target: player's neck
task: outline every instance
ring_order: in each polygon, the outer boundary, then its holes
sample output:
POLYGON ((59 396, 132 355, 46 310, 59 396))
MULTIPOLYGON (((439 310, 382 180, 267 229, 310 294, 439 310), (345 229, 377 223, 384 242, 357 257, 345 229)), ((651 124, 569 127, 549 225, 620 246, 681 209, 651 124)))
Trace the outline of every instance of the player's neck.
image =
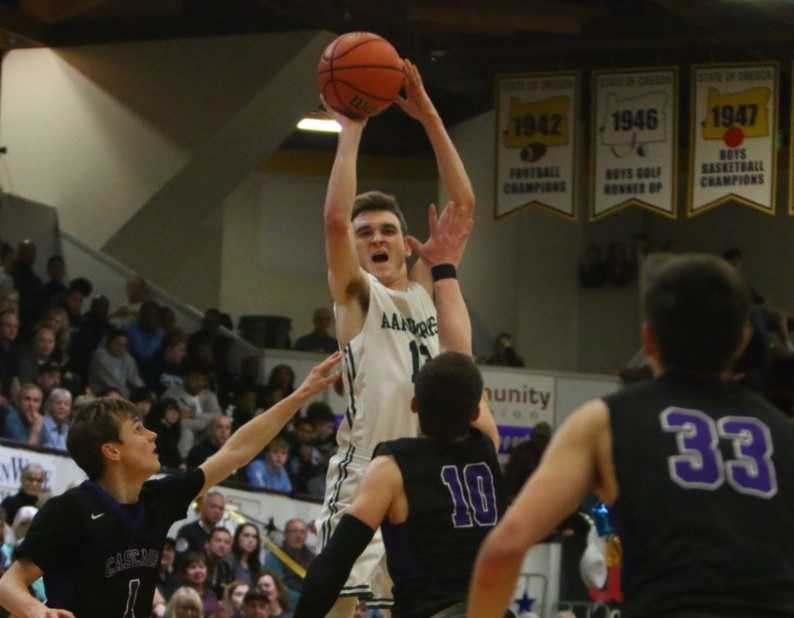
POLYGON ((389 289, 400 291, 404 291, 409 287, 410 281, 405 271, 401 271, 399 277, 393 281, 387 282, 379 280, 380 283, 389 289))
POLYGON ((117 470, 108 470, 106 474, 96 483, 101 487, 117 501, 121 504, 133 504, 138 501, 144 480, 134 479, 117 470))

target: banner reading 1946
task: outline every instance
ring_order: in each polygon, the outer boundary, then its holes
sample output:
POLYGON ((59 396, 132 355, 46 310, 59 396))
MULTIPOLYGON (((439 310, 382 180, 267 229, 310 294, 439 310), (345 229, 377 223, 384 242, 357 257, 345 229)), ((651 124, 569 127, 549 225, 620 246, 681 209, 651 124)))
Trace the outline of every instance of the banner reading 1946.
POLYGON ((755 208, 768 214, 775 213, 776 147, 779 66, 775 61, 749 64, 700 65, 692 67, 692 110, 691 167, 688 212, 690 217, 727 202, 734 202, 755 208))
POLYGON ((677 107, 678 71, 674 66, 655 69, 626 69, 594 72, 592 77, 593 91, 592 120, 592 170, 591 219, 597 219, 628 206, 640 206, 672 218, 676 216, 677 107))
POLYGON ((576 131, 576 115, 578 107, 578 73, 540 73, 533 74, 499 76, 496 82, 496 185, 495 214, 497 218, 526 206, 539 206, 575 220, 576 131))

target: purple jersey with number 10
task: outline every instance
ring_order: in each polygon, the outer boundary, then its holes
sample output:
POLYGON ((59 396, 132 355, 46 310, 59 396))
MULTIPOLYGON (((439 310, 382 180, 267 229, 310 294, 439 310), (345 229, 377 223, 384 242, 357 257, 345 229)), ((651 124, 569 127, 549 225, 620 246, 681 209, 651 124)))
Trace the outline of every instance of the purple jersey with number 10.
POLYGON ((794 426, 784 415, 755 393, 740 386, 669 373, 660 378, 632 386, 605 399, 609 409, 614 461, 619 493, 614 512, 624 551, 623 578, 624 618, 690 611, 705 616, 791 616, 794 612, 794 535, 789 534, 794 516, 794 426))

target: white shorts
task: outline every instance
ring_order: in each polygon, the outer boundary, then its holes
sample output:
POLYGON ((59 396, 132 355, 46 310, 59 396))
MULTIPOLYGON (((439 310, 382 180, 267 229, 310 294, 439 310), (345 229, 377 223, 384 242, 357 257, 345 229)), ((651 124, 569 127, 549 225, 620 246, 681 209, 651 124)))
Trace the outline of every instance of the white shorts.
MULTIPOLYGON (((352 567, 349 577, 341 591, 340 597, 353 596, 366 600, 369 607, 389 608, 393 606, 392 588, 393 584, 388 572, 384 545, 381 532, 379 528, 368 545, 352 567)), ((329 464, 326 485, 326 496, 319 519, 315 523, 321 549, 326 545, 342 516, 350 505, 366 470, 367 461, 357 461, 351 456, 334 456, 329 464)))

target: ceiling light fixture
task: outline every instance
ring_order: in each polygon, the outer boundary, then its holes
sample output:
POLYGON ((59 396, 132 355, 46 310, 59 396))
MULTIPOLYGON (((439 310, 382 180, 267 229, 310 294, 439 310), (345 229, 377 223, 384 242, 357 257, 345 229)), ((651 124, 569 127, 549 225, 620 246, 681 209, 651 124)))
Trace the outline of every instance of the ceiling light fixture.
POLYGON ((298 122, 297 127, 299 130, 328 133, 337 133, 341 132, 341 125, 327 114, 323 113, 313 113, 303 118, 298 122))

